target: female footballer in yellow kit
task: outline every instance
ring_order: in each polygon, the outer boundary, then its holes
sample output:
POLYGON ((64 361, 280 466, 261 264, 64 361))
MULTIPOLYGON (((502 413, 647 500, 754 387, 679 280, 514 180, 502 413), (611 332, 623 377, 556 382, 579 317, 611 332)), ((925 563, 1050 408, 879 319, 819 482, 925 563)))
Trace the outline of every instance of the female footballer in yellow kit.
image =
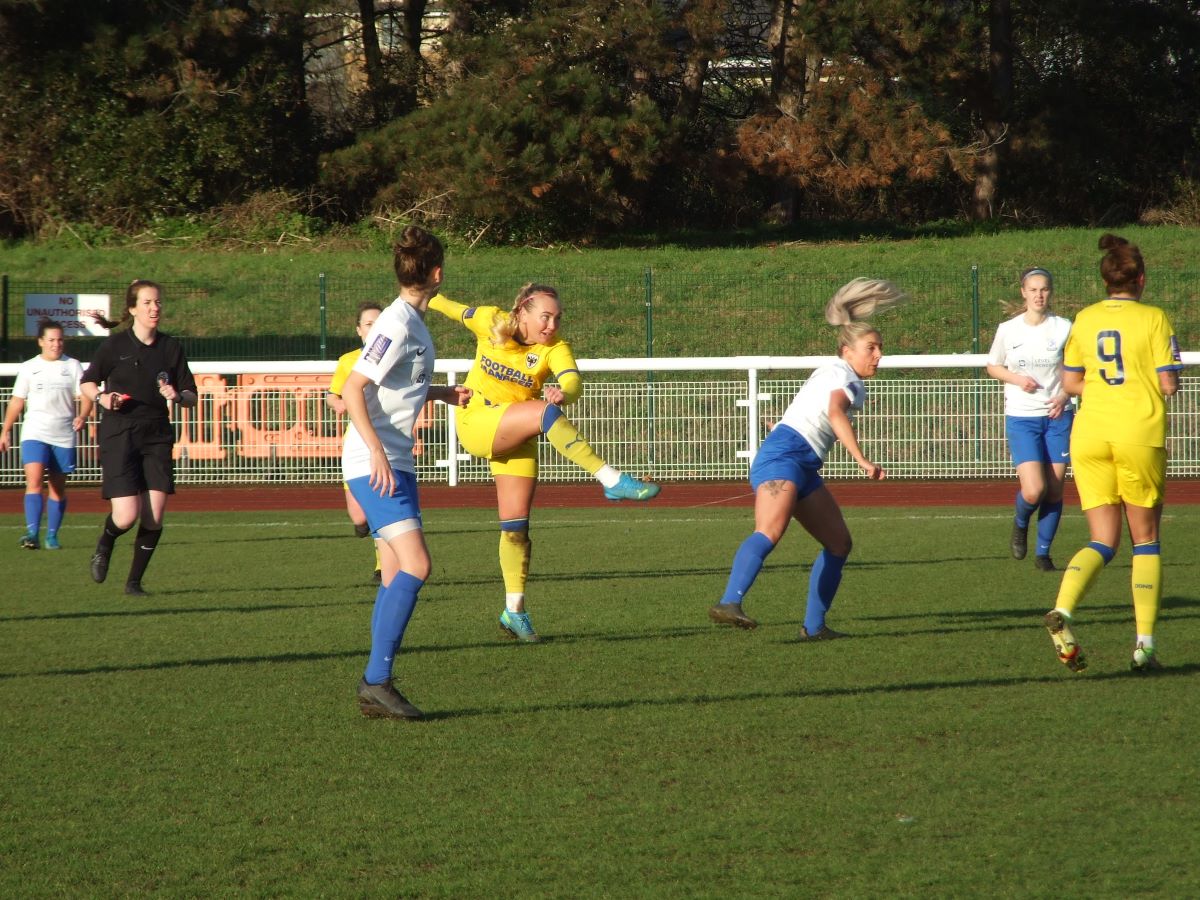
POLYGON ((537 437, 543 434, 559 452, 597 478, 609 500, 648 500, 659 494, 659 486, 618 471, 599 457, 561 410, 582 395, 582 381, 570 345, 558 336, 563 309, 555 288, 531 283, 521 288, 510 312, 494 306, 469 307, 438 294, 428 307, 466 326, 477 338, 476 358, 464 384, 474 392, 467 407, 457 410, 459 441, 471 455, 489 460, 496 486, 500 529, 499 558, 506 591, 506 607, 499 620, 504 633, 517 640, 533 642, 539 639, 524 608, 524 596, 531 552, 529 518, 537 481, 537 437), (547 380, 557 381, 557 386, 542 387, 547 380))
POLYGON ((1044 618, 1059 658, 1071 671, 1082 671, 1087 663, 1071 627, 1074 609, 1097 575, 1114 556, 1120 540, 1123 510, 1132 545, 1132 588, 1136 633, 1131 669, 1140 673, 1160 668, 1153 636, 1162 592, 1162 569, 1159 542, 1166 469, 1166 398, 1177 392, 1181 357, 1172 327, 1164 311, 1140 303, 1147 279, 1140 250, 1121 237, 1105 233, 1098 246, 1106 252, 1100 266, 1108 298, 1083 309, 1076 318, 1064 352, 1063 389, 1082 398, 1071 439, 1071 457, 1077 487, 1090 532, 1090 543, 1075 554, 1065 569, 1055 607, 1044 618))

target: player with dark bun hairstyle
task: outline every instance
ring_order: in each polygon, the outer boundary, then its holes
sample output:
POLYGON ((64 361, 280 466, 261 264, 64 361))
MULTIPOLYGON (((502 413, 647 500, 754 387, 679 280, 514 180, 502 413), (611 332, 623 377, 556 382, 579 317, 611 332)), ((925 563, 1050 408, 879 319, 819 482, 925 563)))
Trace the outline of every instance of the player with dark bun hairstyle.
POLYGON ((340 391, 351 422, 344 441, 342 461, 343 478, 379 540, 381 579, 373 610, 370 654, 356 693, 361 714, 370 717, 417 719, 423 715, 393 684, 393 664, 422 587, 431 572, 431 558, 424 538, 414 456, 414 426, 424 405, 431 399, 457 405, 469 399, 471 390, 462 386, 431 385, 435 360, 433 343, 423 319, 426 311, 443 278, 444 249, 439 239, 422 228, 407 226, 394 248, 394 264, 400 295, 377 317, 365 337, 364 347, 340 391))
POLYGON ((1070 441, 1074 478, 1090 533, 1090 543, 1075 554, 1065 569, 1054 609, 1043 617, 1060 661, 1076 673, 1086 667, 1085 657, 1072 628, 1074 609, 1101 570, 1114 558, 1125 518, 1132 545, 1132 588, 1136 633, 1131 668, 1140 673, 1161 668, 1153 636, 1162 592, 1162 566, 1159 541, 1165 489, 1167 416, 1166 399, 1177 392, 1181 355, 1171 323, 1163 311, 1140 302, 1146 286, 1145 265, 1139 248, 1120 236, 1105 233, 1098 242, 1104 254, 1099 268, 1107 289, 1107 298, 1084 309, 1076 318, 1064 355, 1064 389, 1082 400, 1070 441))

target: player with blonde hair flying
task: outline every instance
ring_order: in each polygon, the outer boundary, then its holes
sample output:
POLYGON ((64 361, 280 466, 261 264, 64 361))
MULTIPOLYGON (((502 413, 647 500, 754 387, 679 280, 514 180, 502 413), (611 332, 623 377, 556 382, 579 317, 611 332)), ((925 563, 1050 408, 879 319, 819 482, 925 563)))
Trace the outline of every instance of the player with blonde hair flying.
POLYGON ((852 539, 839 505, 818 474, 834 442, 839 440, 867 477, 875 481, 884 478, 884 470, 861 452, 851 417, 862 408, 867 394, 862 380, 875 375, 883 353, 881 333, 865 320, 905 299, 904 293, 887 281, 858 278, 839 289, 825 309, 826 321, 838 327, 838 358, 814 370, 755 455, 749 477, 755 492, 755 530, 736 551, 724 595, 708 612, 715 623, 753 630, 759 624, 743 611, 742 604, 769 554, 780 541, 793 518, 823 546, 810 572, 804 621, 797 639, 804 642, 836 639, 848 636, 829 628, 825 620, 841 581, 843 569, 852 547, 852 539))
POLYGON ((477 339, 476 359, 464 383, 474 391, 470 403, 458 413, 458 436, 464 448, 474 456, 489 460, 496 487, 500 525, 499 558, 506 594, 505 609, 498 619, 505 636, 532 643, 540 640, 525 609, 525 590, 531 556, 529 522, 538 473, 537 441, 542 434, 561 454, 600 481, 608 500, 650 500, 659 493, 659 486, 622 473, 600 457, 562 410, 580 398, 584 386, 570 345, 558 335, 563 308, 555 287, 531 283, 521 288, 509 312, 494 306, 470 307, 439 295, 430 302, 430 308, 467 327, 477 339), (551 378, 556 384, 544 386, 551 378))
POLYGON ((1100 266, 1108 297, 1079 312, 1064 352, 1064 389, 1082 399, 1070 442, 1075 481, 1089 529, 1090 542, 1073 556, 1065 569, 1054 609, 1043 617, 1060 661, 1076 673, 1086 668, 1086 659, 1072 629, 1074 608, 1100 572, 1115 556, 1125 518, 1132 543, 1132 590, 1136 632, 1131 668, 1140 673, 1162 668, 1156 653, 1154 633, 1162 591, 1162 566, 1159 540, 1166 479, 1167 398, 1175 394, 1182 365, 1178 342, 1166 313, 1140 302, 1147 282, 1144 262, 1138 247, 1115 235, 1104 234, 1098 244, 1105 253, 1100 266))

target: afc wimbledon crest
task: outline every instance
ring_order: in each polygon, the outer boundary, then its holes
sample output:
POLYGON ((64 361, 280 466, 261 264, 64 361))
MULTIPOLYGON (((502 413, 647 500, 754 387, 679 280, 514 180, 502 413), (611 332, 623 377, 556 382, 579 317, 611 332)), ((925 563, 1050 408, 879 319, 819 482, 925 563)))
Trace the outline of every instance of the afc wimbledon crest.
POLYGON ((538 353, 527 353, 525 360, 528 369, 532 369, 537 366, 539 359, 538 353))

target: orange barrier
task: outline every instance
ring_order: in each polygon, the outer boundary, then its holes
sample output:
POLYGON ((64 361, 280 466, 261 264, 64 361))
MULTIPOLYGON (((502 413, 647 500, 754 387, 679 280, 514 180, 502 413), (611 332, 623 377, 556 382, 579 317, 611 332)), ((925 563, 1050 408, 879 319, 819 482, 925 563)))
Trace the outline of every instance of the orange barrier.
POLYGON ((325 397, 332 375, 251 374, 239 376, 235 400, 235 423, 240 432, 238 455, 249 458, 302 457, 340 457, 343 427, 339 417, 325 405, 325 397))
MULTIPOLYGON (((250 459, 299 458, 340 459, 347 420, 327 406, 325 399, 331 375, 257 374, 240 376, 235 386, 230 387, 223 376, 207 374, 196 376, 198 402, 194 408, 173 407, 172 415, 176 431, 174 459, 193 461, 225 461, 233 445, 237 456, 250 459)), ((414 426, 414 456, 422 456, 424 449, 421 433, 436 422, 432 401, 423 407, 414 426)), ((96 445, 98 421, 93 418, 85 427, 85 444, 96 445)))
POLYGON ((195 377, 198 401, 194 408, 174 407, 174 418, 176 426, 176 441, 173 452, 175 460, 225 460, 227 452, 222 441, 224 425, 231 417, 232 405, 232 396, 223 377, 218 375, 204 374, 195 377))

